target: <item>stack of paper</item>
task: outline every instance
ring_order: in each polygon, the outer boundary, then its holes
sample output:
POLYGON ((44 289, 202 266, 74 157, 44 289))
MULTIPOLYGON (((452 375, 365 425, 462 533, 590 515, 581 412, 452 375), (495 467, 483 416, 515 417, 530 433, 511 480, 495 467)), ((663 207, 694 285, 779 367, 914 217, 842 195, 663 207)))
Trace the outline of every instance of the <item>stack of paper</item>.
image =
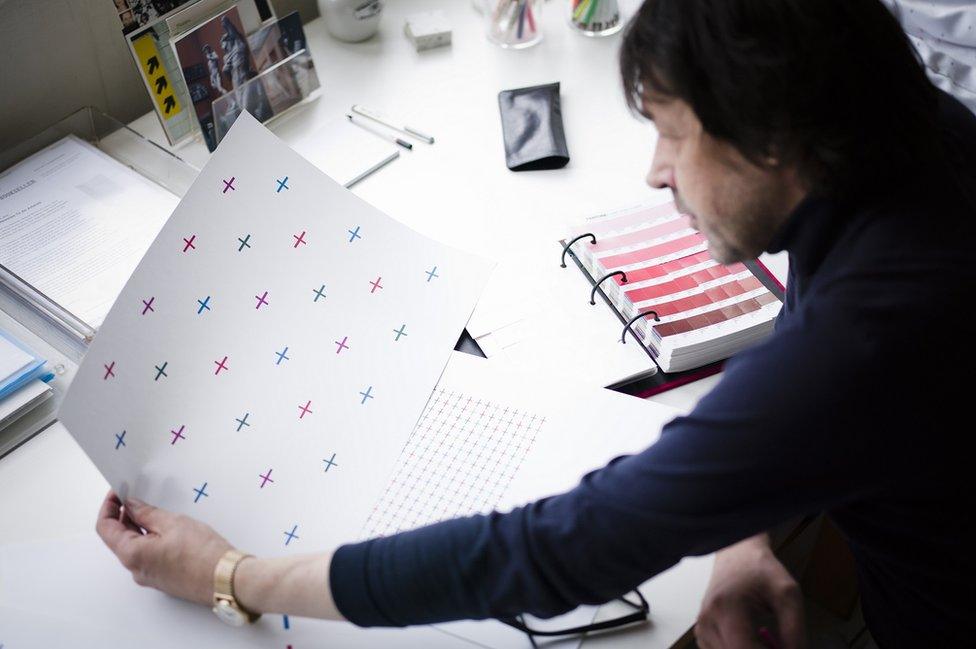
POLYGON ((0 431, 48 398, 53 391, 43 379, 47 378, 44 366, 45 360, 38 357, 25 346, 0 330, 0 431))

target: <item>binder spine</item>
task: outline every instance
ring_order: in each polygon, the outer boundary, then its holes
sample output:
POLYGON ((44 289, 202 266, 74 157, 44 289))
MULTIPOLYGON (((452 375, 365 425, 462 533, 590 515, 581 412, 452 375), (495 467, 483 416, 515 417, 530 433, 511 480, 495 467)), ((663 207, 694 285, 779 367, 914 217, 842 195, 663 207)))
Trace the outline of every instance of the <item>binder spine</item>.
MULTIPOLYGON (((622 325, 629 325, 627 319, 603 290, 600 286, 601 282, 609 277, 619 274, 627 277, 623 271, 616 271, 605 276, 599 280, 595 279, 579 258, 570 248, 575 242, 583 238, 591 237, 591 243, 595 245, 596 239, 592 233, 586 233, 575 238, 564 245, 561 267, 566 267, 565 262, 566 253, 569 253, 577 267, 592 287, 590 297, 590 303, 595 305, 595 295, 599 294, 609 309, 615 314, 622 325)), ((656 360, 655 351, 638 340, 640 347, 648 356, 657 369, 659 373, 664 374, 656 360)))
POLYGON ((561 258, 561 268, 566 268, 567 266, 565 262, 566 254, 568 253, 572 255, 574 259, 578 259, 575 253, 571 249, 573 244, 582 239, 589 237, 591 240, 591 245, 596 245, 596 236, 592 233, 584 233, 574 238, 564 245, 561 258))
POLYGON ((626 273, 623 271, 615 271, 605 275, 595 282, 591 291, 590 298, 590 304, 595 306, 595 295, 598 289, 602 291, 599 286, 606 280, 615 276, 621 276, 622 282, 627 283, 626 273))
POLYGON ((633 324, 651 314, 656 322, 660 322, 660 319, 655 311, 651 310, 646 312, 640 313, 635 316, 628 321, 622 330, 620 342, 626 345, 625 337, 628 330, 639 344, 644 345, 639 336, 632 329, 633 324))

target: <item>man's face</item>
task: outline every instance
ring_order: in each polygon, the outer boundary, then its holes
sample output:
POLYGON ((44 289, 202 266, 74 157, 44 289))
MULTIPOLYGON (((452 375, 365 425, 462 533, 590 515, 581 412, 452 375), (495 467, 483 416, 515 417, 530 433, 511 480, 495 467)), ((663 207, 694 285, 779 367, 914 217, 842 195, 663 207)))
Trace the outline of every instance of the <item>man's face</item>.
POLYGON ((655 122, 659 135, 647 183, 656 188, 671 188, 679 209, 690 217, 693 226, 707 238, 711 257, 724 264, 756 258, 768 245, 778 228, 806 193, 798 180, 794 169, 781 166, 762 168, 750 162, 729 144, 715 139, 704 131, 701 123, 689 105, 680 99, 649 96, 644 103, 644 110, 655 122))

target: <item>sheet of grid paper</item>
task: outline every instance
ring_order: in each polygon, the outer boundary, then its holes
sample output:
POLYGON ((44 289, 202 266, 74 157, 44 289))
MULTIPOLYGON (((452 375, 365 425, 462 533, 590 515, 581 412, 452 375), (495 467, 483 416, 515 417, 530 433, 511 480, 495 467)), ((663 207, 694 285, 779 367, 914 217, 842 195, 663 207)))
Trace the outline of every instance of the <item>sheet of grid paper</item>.
POLYGON ((395 472, 382 497, 370 514, 364 530, 364 538, 388 535, 454 517, 491 511, 499 504, 546 422, 546 417, 531 411, 491 401, 466 392, 439 386, 434 392, 399 458, 395 472))

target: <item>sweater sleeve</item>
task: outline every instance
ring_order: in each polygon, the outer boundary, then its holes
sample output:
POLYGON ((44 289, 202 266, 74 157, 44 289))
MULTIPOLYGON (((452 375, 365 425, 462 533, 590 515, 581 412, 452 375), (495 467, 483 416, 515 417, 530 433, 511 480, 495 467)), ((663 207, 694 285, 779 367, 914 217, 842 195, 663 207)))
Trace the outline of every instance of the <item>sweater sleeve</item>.
POLYGON ((879 424, 870 402, 887 398, 872 376, 887 369, 877 363, 872 345, 843 330, 844 325, 818 320, 818 313, 799 314, 761 345, 730 361, 720 382, 689 415, 669 422, 658 442, 637 455, 620 457, 584 477, 573 490, 513 510, 446 521, 407 532, 340 547, 333 557, 330 572, 332 594, 342 615, 359 626, 404 625, 511 616, 522 612, 548 618, 582 604, 603 603, 630 590, 688 555, 707 554, 792 517, 857 498, 876 487, 881 473, 871 468, 872 437, 854 432, 879 424), (824 359, 844 359, 844 372, 824 359))

